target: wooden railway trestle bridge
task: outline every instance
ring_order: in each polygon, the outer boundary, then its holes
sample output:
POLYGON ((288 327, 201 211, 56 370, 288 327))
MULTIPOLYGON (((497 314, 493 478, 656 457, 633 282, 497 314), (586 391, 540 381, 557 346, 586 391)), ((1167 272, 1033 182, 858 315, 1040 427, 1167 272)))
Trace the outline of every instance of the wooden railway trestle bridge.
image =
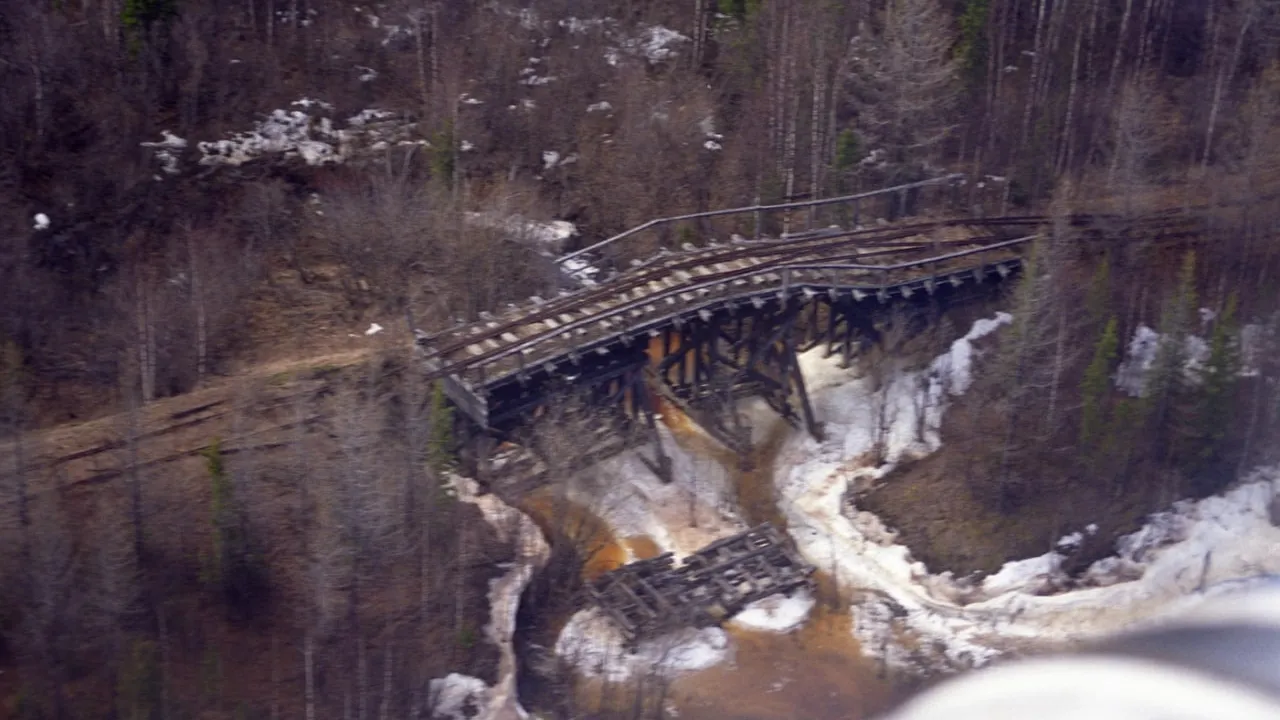
MULTIPOLYGON (((987 217, 966 200, 964 177, 955 175, 848 197, 724 210, 655 220, 557 260, 561 268, 580 266, 584 258, 629 265, 601 283, 569 281, 555 298, 541 298, 432 334, 418 333, 417 343, 429 380, 438 381, 463 418, 475 474, 487 480, 495 441, 520 440, 530 418, 545 410, 558 389, 569 387, 611 418, 575 439, 577 462, 583 466, 637 441, 654 445, 653 470, 667 480, 670 466, 656 427, 657 398, 683 411, 717 440, 746 457, 751 436, 735 409, 735 398, 756 394, 789 420, 820 434, 797 359, 798 353, 820 345, 848 363, 858 350, 878 341, 878 326, 890 311, 908 309, 920 327, 949 304, 984 293, 1021 270, 1025 253, 1050 218, 1035 215, 987 217), (619 241, 681 223, 745 219, 758 237, 660 251, 647 259, 627 258, 619 241), (816 208, 856 205, 845 217, 875 216, 875 202, 900 221, 850 229, 834 226, 815 228, 816 208), (808 229, 774 238, 759 237, 767 214, 808 210, 808 229), (924 207, 940 217, 907 218, 907 212, 924 207)), ((1102 216, 1072 216, 1065 221, 1087 239, 1161 238, 1192 235, 1199 231, 1185 214, 1169 213, 1126 225, 1102 216)), ((550 464, 531 450, 505 466, 504 475, 535 476, 550 464)))

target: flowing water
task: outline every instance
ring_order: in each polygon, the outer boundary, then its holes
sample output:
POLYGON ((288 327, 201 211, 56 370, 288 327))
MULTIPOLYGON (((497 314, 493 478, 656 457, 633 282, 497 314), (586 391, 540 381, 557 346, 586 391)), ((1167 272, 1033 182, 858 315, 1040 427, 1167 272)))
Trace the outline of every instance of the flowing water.
MULTIPOLYGON (((818 572, 817 603, 803 628, 786 635, 727 626, 733 645, 730 659, 720 665, 676 678, 666 690, 664 706, 670 716, 703 720, 847 720, 869 717, 887 708, 894 700, 894 687, 877 662, 864 656, 853 634, 848 600, 828 577, 818 572)), ((687 417, 671 406, 660 406, 663 420, 685 452, 719 463, 731 478, 736 504, 746 524, 753 525, 767 521, 785 529, 785 519, 776 504, 773 470, 776 456, 792 429, 780 420, 756 439, 756 449, 748 463, 701 432, 687 417)), ((587 558, 583 570, 583 579, 592 579, 631 560, 656 556, 662 549, 648 536, 617 537, 608 523, 584 507, 544 491, 527 496, 520 505, 546 530, 554 525, 569 536, 587 558)), ((636 696, 634 687, 611 686, 592 681, 577 683, 579 707, 608 709, 628 714, 636 696)))
POLYGON ((880 674, 875 662, 863 656, 851 630, 851 620, 845 604, 840 610, 821 602, 802 629, 789 635, 729 629, 734 648, 732 659, 720 665, 678 678, 672 686, 670 704, 680 717, 701 720, 844 720, 867 717, 887 707, 892 699, 892 684, 880 674))
MULTIPOLYGON (((877 662, 864 656, 852 632, 851 605, 827 575, 817 573, 817 603, 805 625, 795 633, 783 634, 727 627, 734 649, 731 660, 706 670, 682 676, 671 685, 669 704, 680 717, 701 720, 849 720, 868 717, 887 708, 893 701, 894 687, 877 662)), ((785 529, 785 518, 777 507, 773 472, 776 456, 792 429, 780 420, 757 439, 754 454, 745 467, 736 454, 703 435, 684 416, 664 408, 664 419, 686 451, 715 460, 724 467, 732 481, 740 514, 750 526, 767 521, 785 529)))

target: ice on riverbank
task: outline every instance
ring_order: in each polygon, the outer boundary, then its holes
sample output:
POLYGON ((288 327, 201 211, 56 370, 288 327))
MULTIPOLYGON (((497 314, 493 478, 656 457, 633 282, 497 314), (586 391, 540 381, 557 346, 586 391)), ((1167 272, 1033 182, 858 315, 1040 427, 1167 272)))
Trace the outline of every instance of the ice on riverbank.
POLYGON ((814 607, 815 601, 810 592, 800 591, 793 596, 775 595, 764 598, 749 604, 730 621, 731 625, 748 630, 781 633, 793 632, 803 626, 814 607))
MULTIPOLYGON (((864 512, 849 513, 844 505, 851 482, 883 476, 904 451, 927 452, 937 448, 937 429, 946 395, 965 390, 974 349, 971 341, 1008 321, 1000 318, 981 322, 946 354, 934 361, 924 373, 902 372, 884 380, 878 392, 870 381, 812 353, 801 359, 819 419, 826 423, 827 439, 820 443, 797 431, 785 443, 774 465, 781 508, 803 556, 833 574, 842 587, 873 591, 854 608, 856 632, 871 652, 895 644, 902 633, 916 634, 920 646, 940 646, 946 662, 953 665, 981 664, 1007 650, 1029 644, 1064 643, 1155 622, 1193 604, 1198 596, 1227 581, 1280 572, 1280 532, 1270 518, 1280 472, 1273 468, 1256 471, 1226 493, 1196 502, 1180 501, 1170 511, 1154 515, 1143 529, 1118 541, 1116 556, 1099 561, 1083 577, 1087 587, 1053 595, 1042 594, 1064 584, 1058 552, 1011 563, 976 587, 959 582, 948 573, 932 574, 864 512)), ((889 658, 907 662, 904 653, 889 658)))
POLYGON ((647 673, 670 677, 682 673, 704 669, 718 664, 728 656, 730 644, 727 634, 721 628, 683 629, 651 640, 641 641, 633 652, 625 648, 624 639, 616 626, 594 608, 575 614, 560 634, 555 647, 555 654, 572 665, 585 675, 615 682, 622 682, 647 673))

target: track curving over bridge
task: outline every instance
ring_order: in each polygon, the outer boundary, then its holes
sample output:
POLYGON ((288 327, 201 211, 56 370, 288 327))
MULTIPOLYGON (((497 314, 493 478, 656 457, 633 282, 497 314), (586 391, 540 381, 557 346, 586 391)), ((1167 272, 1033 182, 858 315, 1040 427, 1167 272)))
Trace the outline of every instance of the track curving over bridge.
MULTIPOLYGON (((621 407, 620 419, 652 428, 655 396, 677 406, 725 444, 745 453, 749 432, 736 416, 733 399, 744 394, 762 395, 778 412, 817 433, 795 353, 822 343, 848 360, 857 347, 877 340, 876 320, 894 306, 939 306, 966 298, 1019 272, 1028 249, 1050 219, 1039 215, 982 217, 981 207, 959 212, 963 178, 949 177, 844 198, 717 211, 657 220, 560 259, 562 265, 621 240, 632 240, 641 230, 708 217, 748 217, 760 235, 763 213, 809 210, 808 224, 814 224, 813 207, 854 202, 856 219, 875 201, 897 222, 878 221, 873 227, 809 229, 779 237, 742 238, 662 251, 598 283, 583 284, 549 299, 539 298, 434 334, 419 334, 417 343, 429 379, 442 381, 446 394, 482 436, 507 439, 557 390, 569 386, 589 392, 600 405, 621 407), (934 192, 931 217, 906 219, 903 215, 921 205, 921 191, 934 192)), ((1125 223, 1109 217, 1082 215, 1061 219, 1088 239, 1187 236, 1199 231, 1185 215, 1172 213, 1125 223)), ((659 449, 656 470, 666 466, 659 449)))

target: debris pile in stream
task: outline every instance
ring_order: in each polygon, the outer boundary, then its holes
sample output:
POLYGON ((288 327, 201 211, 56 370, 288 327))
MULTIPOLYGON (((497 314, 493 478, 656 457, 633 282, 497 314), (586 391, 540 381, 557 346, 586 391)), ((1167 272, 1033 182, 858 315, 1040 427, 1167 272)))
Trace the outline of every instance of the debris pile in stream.
POLYGON ((781 533, 768 522, 746 531, 717 541, 689 556, 681 566, 674 568, 672 552, 625 565, 602 576, 587 586, 589 597, 621 630, 630 643, 683 627, 708 627, 722 623, 754 601, 777 594, 790 594, 801 589, 811 590, 814 568, 801 560, 790 548, 781 533))

